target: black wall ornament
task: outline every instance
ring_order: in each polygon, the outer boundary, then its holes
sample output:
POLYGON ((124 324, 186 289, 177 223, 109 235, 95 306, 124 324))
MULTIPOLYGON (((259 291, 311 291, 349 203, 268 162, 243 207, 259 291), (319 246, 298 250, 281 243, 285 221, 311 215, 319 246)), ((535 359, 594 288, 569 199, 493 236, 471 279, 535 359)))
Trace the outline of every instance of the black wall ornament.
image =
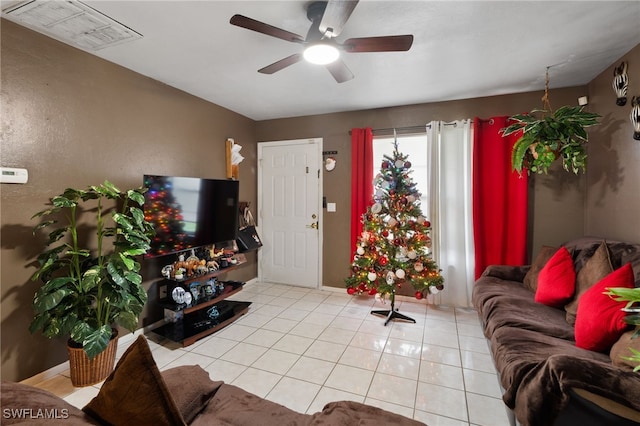
POLYGON ((614 77, 612 85, 617 97, 616 102, 617 106, 623 106, 626 104, 627 100, 628 76, 627 71, 628 66, 628 62, 624 61, 618 66, 614 68, 614 77))
POLYGON ((631 102, 632 108, 629 116, 634 130, 633 138, 640 141, 640 96, 634 96, 631 102))

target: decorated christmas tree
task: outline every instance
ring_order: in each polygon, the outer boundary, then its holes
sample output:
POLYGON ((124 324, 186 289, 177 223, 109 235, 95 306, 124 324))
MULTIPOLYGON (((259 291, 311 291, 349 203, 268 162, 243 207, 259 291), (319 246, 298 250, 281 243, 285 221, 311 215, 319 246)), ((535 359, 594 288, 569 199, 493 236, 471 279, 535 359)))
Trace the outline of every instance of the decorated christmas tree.
POLYGON ((145 194, 145 219, 152 224, 155 230, 155 236, 152 241, 153 246, 158 248, 154 254, 159 255, 188 248, 188 246, 184 241, 186 234, 183 228, 183 219, 180 205, 175 199, 172 193, 171 188, 172 183, 168 178, 160 176, 146 176, 144 186, 150 189, 145 194))
POLYGON ((444 281, 439 268, 431 254, 430 222, 424 217, 420 205, 420 194, 411 177, 411 165, 406 156, 399 152, 396 140, 392 157, 385 155, 382 163, 380 172, 374 179, 375 192, 372 204, 363 216, 363 230, 354 253, 350 276, 345 280, 348 294, 366 294, 375 296, 383 301, 389 296, 392 308, 387 311, 372 311, 372 313, 388 316, 386 324, 393 318, 415 321, 395 311, 394 306, 396 290, 406 284, 414 287, 416 299, 422 299, 426 293, 435 294, 444 288, 444 281))

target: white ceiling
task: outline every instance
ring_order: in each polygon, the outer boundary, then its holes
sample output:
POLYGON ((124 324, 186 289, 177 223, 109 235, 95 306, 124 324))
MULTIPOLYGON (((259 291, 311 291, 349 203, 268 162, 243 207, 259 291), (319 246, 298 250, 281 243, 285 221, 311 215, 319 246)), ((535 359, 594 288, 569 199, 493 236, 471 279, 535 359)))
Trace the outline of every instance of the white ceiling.
MULTIPOLYGON (((586 84, 640 42, 640 2, 596 1, 387 1, 361 0, 338 38, 339 42, 351 37, 414 34, 414 42, 410 51, 381 53, 343 53, 342 57, 356 78, 339 85, 322 66, 300 62, 272 75, 259 74, 258 69, 301 50, 302 46, 231 25, 228 20, 235 14, 241 14, 305 37, 310 24, 306 17, 306 1, 89 1, 85 3, 143 35, 140 39, 91 52, 95 55, 256 120, 288 117, 543 90, 545 70, 548 66, 552 88, 586 84)), ((2 0, 2 10, 18 2, 2 0)), ((631 78, 640 75, 637 70, 629 70, 631 78)))

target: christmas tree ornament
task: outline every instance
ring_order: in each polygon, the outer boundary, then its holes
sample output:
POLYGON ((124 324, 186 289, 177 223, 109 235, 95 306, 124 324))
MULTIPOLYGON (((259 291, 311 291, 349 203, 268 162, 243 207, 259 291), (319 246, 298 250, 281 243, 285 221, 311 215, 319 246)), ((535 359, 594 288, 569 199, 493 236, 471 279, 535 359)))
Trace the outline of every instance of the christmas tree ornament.
POLYGON ((424 266, 422 262, 416 262, 414 266, 415 271, 418 272, 422 272, 424 270, 424 266))
POLYGON ((371 212, 374 214, 379 214, 382 210, 383 207, 382 206, 380 203, 375 203, 371 208, 371 212))
POLYGON ((370 289, 369 288, 368 294, 372 296, 376 294, 377 292, 376 288, 374 287, 370 289))
POLYGON ((410 161, 406 161, 404 164, 404 168, 408 169, 411 168, 411 164, 412 165, 410 161))
POLYGON ((388 262, 388 259, 384 256, 383 256, 378 259, 378 263, 382 266, 386 266, 388 262))
POLYGON ((355 294, 356 290, 355 288, 351 287, 350 286, 347 290, 348 294, 351 295, 355 294))
POLYGON ((363 247, 362 246, 358 246, 357 250, 356 251, 357 254, 360 255, 364 255, 365 251, 363 247))
POLYGON ((416 251, 412 250, 409 250, 407 253, 407 257, 410 259, 416 259, 417 255, 416 251))
POLYGON ((394 228, 398 223, 398 221, 394 218, 392 217, 388 220, 387 224, 390 228, 394 228))
POLYGON ((395 275, 400 279, 404 279, 406 275, 404 270, 402 269, 398 269, 395 271, 395 275))
POLYGON ((421 291, 417 291, 415 294, 415 298, 419 300, 423 299, 423 293, 421 291))
POLYGON ((395 274, 391 271, 389 271, 386 275, 386 282, 390 287, 395 281, 395 274))
POLYGON ((377 274, 374 272, 369 272, 367 276, 367 277, 369 280, 370 281, 375 281, 377 277, 377 274))
POLYGON ((401 169, 405 166, 405 162, 403 160, 399 159, 397 160, 396 160, 394 164, 397 169, 401 169))

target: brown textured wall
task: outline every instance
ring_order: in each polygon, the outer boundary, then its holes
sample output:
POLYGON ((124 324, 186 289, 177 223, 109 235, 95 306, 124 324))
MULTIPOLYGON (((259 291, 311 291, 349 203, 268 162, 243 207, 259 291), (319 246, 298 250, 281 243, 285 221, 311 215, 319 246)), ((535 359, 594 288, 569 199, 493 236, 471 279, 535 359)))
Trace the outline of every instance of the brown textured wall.
POLYGON ((640 244, 640 141, 632 139, 633 131, 629 118, 632 96, 640 97, 640 44, 618 60, 612 64, 588 85, 590 107, 603 116, 602 124, 590 132, 589 159, 587 178, 585 234, 632 242, 640 244), (628 89, 628 100, 626 106, 617 106, 615 93, 612 89, 613 71, 623 60, 628 61, 629 84, 628 89))
MULTIPOLYGON (((256 136, 259 141, 267 141, 323 137, 323 151, 338 151, 336 168, 331 172, 324 171, 323 179, 324 193, 328 202, 337 203, 337 210, 334 214, 324 211, 323 252, 323 286, 344 287, 344 279, 348 274, 351 256, 349 245, 350 221, 350 200, 351 162, 349 129, 356 127, 384 128, 423 125, 432 120, 449 121, 473 117, 488 118, 492 116, 511 115, 541 107, 542 92, 528 93, 368 110, 273 120, 259 121, 256 126, 256 136)), ((549 176, 536 176, 531 184, 530 253, 536 253, 542 244, 558 244, 583 234, 583 207, 584 176, 570 176, 563 173, 554 173, 549 176)), ((578 97, 586 94, 586 86, 552 90, 550 96, 553 105, 576 104, 578 97)))
MULTIPOLYGON (((1 185, 1 328, 2 380, 21 380, 65 361, 67 357, 63 339, 51 341, 39 335, 30 335, 27 328, 32 317, 31 300, 38 285, 28 280, 34 269, 32 262, 43 244, 32 236, 32 214, 42 209, 49 198, 67 187, 84 187, 108 179, 121 188, 140 186, 143 173, 221 178, 225 178, 225 139, 232 136, 243 148, 244 162, 240 164, 241 199, 256 202, 256 152, 254 121, 240 115, 18 26, 2 19, 1 30, 1 74, 2 166, 27 168, 30 174, 28 185, 1 185)), ((158 265, 145 261, 145 283, 150 299, 140 325, 147 325, 161 318, 161 311, 153 304, 158 265)), ((255 277, 258 270, 253 255, 248 264, 229 274, 229 278, 245 280, 255 277)))

